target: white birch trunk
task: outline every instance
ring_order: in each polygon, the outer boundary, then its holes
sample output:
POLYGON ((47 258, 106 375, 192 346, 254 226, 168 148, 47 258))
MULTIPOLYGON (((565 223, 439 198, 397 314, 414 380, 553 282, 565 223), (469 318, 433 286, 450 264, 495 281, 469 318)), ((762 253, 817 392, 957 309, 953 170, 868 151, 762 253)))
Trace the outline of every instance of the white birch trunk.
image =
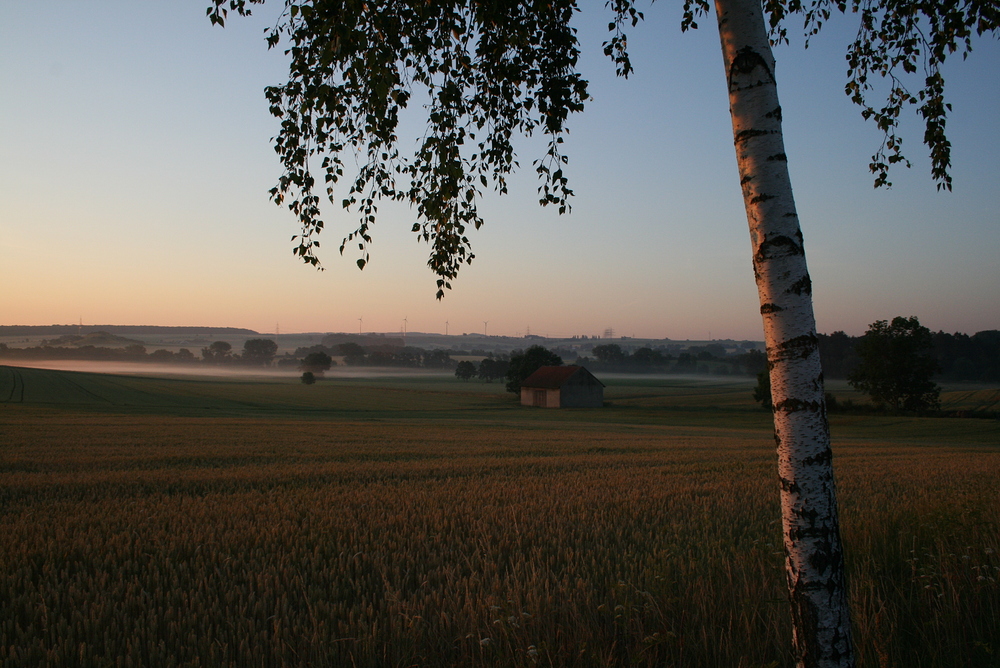
POLYGON ((753 264, 759 293, 770 375, 778 460, 786 573, 792 611, 794 652, 797 665, 806 668, 854 666, 853 656, 824 391, 803 241, 794 204, 782 139, 781 116, 774 76, 774 64, 760 0, 715 0, 729 93, 736 153, 753 251, 753 264))

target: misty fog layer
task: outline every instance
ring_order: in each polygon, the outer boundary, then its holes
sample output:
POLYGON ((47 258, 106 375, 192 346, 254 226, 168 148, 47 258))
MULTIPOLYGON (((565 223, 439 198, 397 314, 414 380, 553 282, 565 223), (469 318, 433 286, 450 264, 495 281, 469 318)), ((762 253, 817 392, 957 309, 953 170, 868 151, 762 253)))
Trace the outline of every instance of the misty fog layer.
MULTIPOLYGON (((302 372, 295 368, 259 368, 194 364, 189 365, 169 364, 158 365, 145 362, 113 362, 82 360, 60 360, 14 360, 4 361, 5 366, 81 372, 144 376, 156 375, 167 376, 189 376, 211 378, 248 378, 298 379, 302 372)), ((454 376, 453 371, 389 367, 351 367, 337 366, 324 373, 326 378, 406 377, 425 376, 454 376)))

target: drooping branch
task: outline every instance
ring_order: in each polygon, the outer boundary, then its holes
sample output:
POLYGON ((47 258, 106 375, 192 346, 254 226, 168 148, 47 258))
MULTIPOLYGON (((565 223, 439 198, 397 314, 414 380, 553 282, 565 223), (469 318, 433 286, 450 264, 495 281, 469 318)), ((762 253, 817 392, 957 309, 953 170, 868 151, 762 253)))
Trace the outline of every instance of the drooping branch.
MULTIPOLYGON (((285 170, 271 194, 274 201, 291 209, 302 225, 295 253, 308 263, 319 266, 317 236, 324 227, 313 162, 320 159, 326 199, 337 204, 334 193, 345 174, 345 154, 353 154, 360 165, 339 205, 358 213, 358 227, 343 238, 341 253, 352 243, 358 244, 358 267, 365 267, 380 199, 410 203, 417 215, 412 230, 431 247, 428 265, 437 276, 438 299, 473 256, 467 232, 484 224, 477 210, 483 187, 506 193, 506 178, 517 165, 512 139, 539 131, 548 136, 548 151, 533 164, 540 180, 540 203, 568 212, 571 193, 563 167, 568 160, 561 150, 568 116, 583 109, 588 87, 576 68, 579 53, 575 30, 569 23, 577 10, 574 0, 562 0, 541 4, 517 0, 509 2, 393 0, 299 2, 287 0, 281 18, 267 37, 270 46, 285 42, 290 60, 288 82, 266 90, 272 114, 281 119, 281 129, 273 143, 285 170), (401 113, 425 93, 426 131, 413 155, 407 155, 397 134, 401 113)), ((208 12, 213 22, 225 24, 227 0, 215 0, 208 12)), ((243 14, 264 0, 231 0, 227 9, 243 14)))

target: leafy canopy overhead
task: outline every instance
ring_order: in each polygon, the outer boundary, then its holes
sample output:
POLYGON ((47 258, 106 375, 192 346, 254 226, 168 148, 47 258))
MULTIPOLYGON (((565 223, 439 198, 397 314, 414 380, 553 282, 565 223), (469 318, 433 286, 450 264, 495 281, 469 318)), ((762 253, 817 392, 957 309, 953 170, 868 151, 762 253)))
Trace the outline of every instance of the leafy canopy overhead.
MULTIPOLYGON (((345 154, 358 162, 358 169, 340 203, 359 214, 359 226, 342 240, 341 254, 350 243, 358 243, 358 267, 365 267, 379 200, 407 202, 417 209, 413 231, 432 248, 427 265, 436 273, 439 299, 463 265, 474 259, 467 232, 484 224, 476 205, 484 187, 506 193, 506 178, 518 164, 511 138, 542 131, 548 140, 546 153, 533 163, 540 180, 540 203, 567 212, 572 191, 562 169, 568 158, 561 152, 569 114, 583 110, 588 86, 577 69, 580 48, 571 22, 578 9, 576 0, 285 0, 279 19, 265 34, 269 48, 285 43, 290 60, 288 82, 265 89, 271 113, 282 120, 274 145, 285 170, 270 196, 294 212, 302 226, 294 252, 309 264, 319 267, 317 235, 323 230, 322 197, 336 203, 335 187, 345 176, 345 154), (401 152, 397 132, 401 113, 415 100, 426 109, 426 128, 413 155, 401 152), (318 161, 325 192, 318 190, 314 161, 318 161)), ((787 41, 786 19, 792 14, 802 16, 807 37, 817 33, 833 11, 857 13, 861 22, 856 41, 848 50, 847 92, 885 136, 870 165, 877 186, 888 185, 888 166, 905 160, 897 130, 901 110, 912 103, 923 120, 937 186, 950 189, 950 145, 944 132, 948 110, 940 68, 949 54, 971 52, 971 37, 998 30, 998 9, 992 0, 763 0, 775 41, 787 41), (884 107, 869 104, 875 74, 891 83, 884 107), (904 78, 921 70, 925 79, 915 94, 904 85, 904 78)), ((607 0, 610 36, 603 48, 623 77, 631 72, 625 29, 642 18, 634 0, 607 0)), ((207 12, 212 22, 223 26, 230 10, 248 16, 251 6, 266 0, 212 0, 207 12)), ((697 28, 697 20, 709 10, 708 0, 685 0, 681 29, 697 28)))

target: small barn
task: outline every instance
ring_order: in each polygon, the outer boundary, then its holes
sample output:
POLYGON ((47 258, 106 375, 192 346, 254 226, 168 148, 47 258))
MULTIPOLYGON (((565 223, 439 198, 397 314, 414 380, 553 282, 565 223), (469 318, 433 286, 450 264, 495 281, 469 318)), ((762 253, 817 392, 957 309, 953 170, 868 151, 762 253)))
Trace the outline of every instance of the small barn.
POLYGON ((588 407, 603 407, 603 394, 604 384, 585 368, 580 366, 542 366, 521 383, 521 405, 551 408, 588 407))

